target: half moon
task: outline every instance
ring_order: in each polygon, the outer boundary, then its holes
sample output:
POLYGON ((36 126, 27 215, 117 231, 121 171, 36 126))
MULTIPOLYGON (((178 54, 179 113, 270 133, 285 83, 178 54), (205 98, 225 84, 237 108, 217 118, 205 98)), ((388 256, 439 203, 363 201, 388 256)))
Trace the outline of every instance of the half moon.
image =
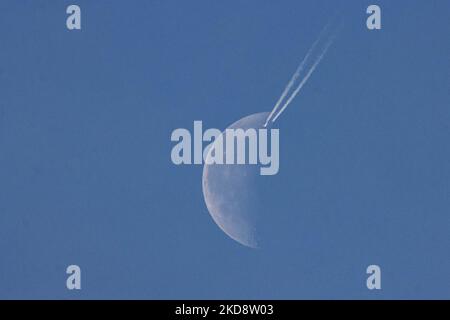
MULTIPOLYGON (((248 164, 210 164, 206 161, 203 169, 202 186, 205 202, 209 212, 216 224, 230 237, 243 245, 253 248, 258 248, 259 236, 257 232, 258 216, 258 198, 256 184, 256 178, 259 177, 259 166, 248 164)), ((243 118, 230 125, 227 129, 241 129, 246 130, 250 128, 258 129, 262 128, 269 114, 268 112, 263 112, 250 115, 243 118)), ((223 159, 225 159, 226 148, 225 131, 221 135, 223 143, 223 159)), ((211 155, 212 147, 207 155, 207 160, 211 155)), ((213 146, 218 140, 212 142, 213 146)))

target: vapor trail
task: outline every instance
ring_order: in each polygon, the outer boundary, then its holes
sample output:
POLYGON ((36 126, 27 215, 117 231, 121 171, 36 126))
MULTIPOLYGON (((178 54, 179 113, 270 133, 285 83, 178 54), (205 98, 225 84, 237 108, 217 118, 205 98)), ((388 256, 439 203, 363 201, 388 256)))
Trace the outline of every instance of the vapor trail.
POLYGON ((277 114, 273 117, 272 122, 275 122, 276 120, 287 107, 300 91, 304 85, 310 77, 314 71, 325 55, 335 38, 336 37, 332 37, 327 43, 322 52, 318 57, 314 63, 300 83, 296 89, 289 98, 277 114))
POLYGON ((304 67, 310 56, 320 41, 323 35, 327 29, 329 25, 328 23, 322 30, 318 37, 312 45, 292 76, 289 82, 283 91, 282 94, 278 100, 276 104, 267 118, 264 127, 266 127, 269 121, 273 115, 277 110, 293 86, 300 75, 304 67))

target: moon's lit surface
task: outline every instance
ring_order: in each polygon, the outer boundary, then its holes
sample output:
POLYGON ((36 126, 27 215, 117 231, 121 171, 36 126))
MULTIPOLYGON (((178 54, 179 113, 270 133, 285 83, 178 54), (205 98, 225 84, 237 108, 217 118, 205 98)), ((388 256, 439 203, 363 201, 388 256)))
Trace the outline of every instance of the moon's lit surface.
MULTIPOLYGON (((253 248, 257 248, 259 243, 258 224, 258 195, 255 186, 256 180, 259 176, 260 165, 240 164, 204 164, 202 183, 204 198, 209 212, 216 223, 229 237, 246 246, 253 248)), ((234 129, 247 129, 251 128, 258 129, 262 128, 269 113, 265 112, 250 115, 242 118, 227 128, 234 129)), ((224 142, 223 155, 225 160, 225 151, 226 139, 223 131, 222 136, 224 142)), ((211 149, 208 155, 208 159, 211 155, 211 149)))

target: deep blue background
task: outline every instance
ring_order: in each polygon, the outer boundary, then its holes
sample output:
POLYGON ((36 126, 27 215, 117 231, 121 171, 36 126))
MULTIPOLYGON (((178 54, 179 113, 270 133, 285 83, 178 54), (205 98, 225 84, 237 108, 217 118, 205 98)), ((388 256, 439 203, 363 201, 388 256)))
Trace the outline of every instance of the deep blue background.
POLYGON ((382 31, 367 31, 365 9, 373 1, 75 1, 82 9, 82 31, 67 31, 65 9, 73 1, 7 1, 0 1, 0 298, 450 298, 450 34, 448 1, 376 1, 382 7, 382 31), (295 68, 321 30, 334 14, 340 11, 345 24, 334 44, 301 93, 278 121, 281 138, 280 173, 270 178, 274 193, 270 206, 279 218, 280 246, 251 250, 229 239, 214 223, 205 207, 201 187, 202 166, 174 166, 170 160, 170 133, 178 127, 192 128, 193 120, 203 120, 205 127, 223 128, 242 117, 257 112, 270 111, 295 68), (372 263, 382 267, 382 291, 367 291, 365 268, 372 263), (82 291, 67 291, 65 268, 72 263, 82 268, 82 291))

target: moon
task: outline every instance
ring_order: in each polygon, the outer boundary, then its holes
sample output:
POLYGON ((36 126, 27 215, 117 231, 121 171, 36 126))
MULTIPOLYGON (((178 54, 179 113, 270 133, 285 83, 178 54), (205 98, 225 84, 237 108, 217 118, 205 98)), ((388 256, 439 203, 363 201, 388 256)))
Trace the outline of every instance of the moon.
MULTIPOLYGON (((209 164, 205 163, 203 170, 202 183, 203 194, 206 205, 211 216, 220 229, 231 238, 243 245, 252 248, 258 248, 260 240, 260 236, 258 233, 258 221, 259 223, 258 206, 259 200, 256 186, 259 175, 259 166, 247 164, 209 164)), ((269 114, 268 112, 263 112, 250 115, 243 118, 230 125, 227 129, 241 129, 246 130, 250 128, 258 129, 263 128, 265 122, 269 114)), ((221 136, 223 140, 223 156, 225 160, 225 144, 226 146, 224 131, 221 136)), ((211 155, 209 151, 207 158, 211 155)))

